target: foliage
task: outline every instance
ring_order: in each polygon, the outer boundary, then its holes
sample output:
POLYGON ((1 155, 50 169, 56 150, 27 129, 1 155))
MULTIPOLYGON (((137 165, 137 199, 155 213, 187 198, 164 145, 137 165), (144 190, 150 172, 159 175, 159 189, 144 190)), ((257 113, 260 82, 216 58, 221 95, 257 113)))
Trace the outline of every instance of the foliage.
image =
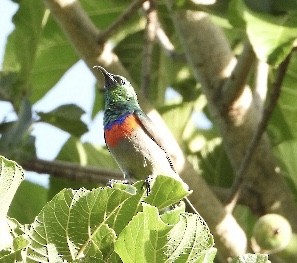
MULTIPOLYGON (((144 197, 140 181, 132 186, 117 185, 113 188, 98 188, 96 183, 84 184, 85 189, 73 190, 82 187, 80 183, 62 179, 51 178, 47 189, 24 181, 15 195, 22 178, 22 171, 17 164, 2 158, 2 168, 0 182, 0 193, 1 229, 8 237, 6 245, 1 243, 0 262, 15 262, 30 256, 30 260, 37 262, 43 256, 53 262, 79 260, 79 256, 103 261, 116 262, 120 257, 127 262, 146 260, 150 262, 161 256, 168 256, 168 263, 178 258, 177 262, 212 262, 215 253, 212 247, 212 239, 204 222, 199 216, 186 213, 182 204, 169 212, 162 209, 178 202, 186 193, 175 193, 171 199, 160 197, 158 204, 153 202, 157 181, 149 197, 144 197), (188 239, 177 240, 178 233, 187 233, 189 225, 196 227, 194 231, 185 235, 188 239), (208 243, 203 248, 198 241, 203 237, 208 243), (73 226, 82 228, 72 233, 73 226), (21 193, 28 198, 22 200, 21 193), (130 246, 124 246, 128 239, 130 246), (5 175, 12 179, 3 179, 5 175), (102 216, 111 216, 103 220, 102 216), (197 261, 197 252, 201 261, 197 261), (52 235, 47 237, 47 230, 52 235)), ((11 103, 17 118, 12 119, 4 117, 0 124, 0 154, 21 164, 37 157, 35 137, 32 131, 37 123, 46 123, 67 133, 70 137, 61 148, 57 160, 115 170, 117 166, 105 148, 96 146, 97 142, 87 143, 82 141, 82 137, 88 130, 95 118, 103 109, 103 95, 93 87, 81 87, 97 93, 91 108, 86 112, 80 106, 71 104, 61 105, 50 111, 36 111, 35 104, 46 96, 80 58, 70 44, 68 39, 42 1, 17 1, 18 9, 13 18, 15 28, 7 40, 0 77, 0 100, 11 103)), ((185 63, 182 49, 164 1, 156 1, 160 22, 175 48, 174 54, 168 55, 168 51, 155 43, 153 47, 150 84, 147 98, 152 105, 157 108, 184 151, 186 158, 211 186, 225 188, 232 185, 234 174, 215 124, 205 130, 200 120, 195 122, 194 115, 199 113, 213 121, 206 107, 205 96, 191 72, 191 66, 185 63), (178 94, 178 100, 167 100, 168 86, 178 94)), ((276 0, 259 1, 227 0, 208 6, 195 5, 193 1, 176 1, 174 8, 180 10, 201 10, 208 12, 213 22, 223 30, 236 55, 242 50, 242 43, 248 38, 258 59, 270 65, 270 83, 275 77, 275 69, 291 51, 295 44, 297 25, 296 14, 297 6, 296 1, 291 0, 281 4, 276 0)), ((296 106, 297 58, 294 53, 285 77, 280 98, 269 123, 268 132, 274 153, 296 199, 297 195, 297 175, 296 170, 297 148, 296 106)), ((109 40, 120 61, 136 84, 137 93, 142 92, 141 88, 145 22, 143 13, 135 11, 131 16, 109 40)), ((129 5, 131 1, 109 1, 81 0, 80 4, 95 25, 101 29, 107 28, 129 5)), ((246 207, 240 207, 241 211, 235 215, 248 235, 255 222, 255 215, 246 207)), ((264 256, 249 256, 234 259, 234 262, 268 262, 264 256)), ((168 178, 162 177, 159 183, 174 184, 168 178)), ((56 138, 50 138, 49 143, 56 138)))
POLYGON ((78 190, 64 189, 43 207, 32 223, 25 225, 21 225, 15 220, 7 217, 7 211, 11 203, 12 198, 23 178, 23 171, 16 163, 1 156, 1 167, 0 182, 1 192, 0 201, 2 205, 0 217, 1 221, 1 231, 0 262, 94 262, 160 262, 212 262, 216 252, 213 239, 205 222, 199 215, 186 213, 182 202, 171 210, 163 209, 175 204, 182 198, 188 194, 183 188, 181 184, 173 179, 165 176, 158 176, 153 185, 152 190, 148 196, 142 182, 138 182, 133 185, 115 184, 112 188, 108 187, 89 190, 82 188, 78 190), (164 195, 168 196, 168 192, 171 194, 166 203, 159 201, 164 199, 164 195), (163 187, 165 183, 167 187, 163 187))

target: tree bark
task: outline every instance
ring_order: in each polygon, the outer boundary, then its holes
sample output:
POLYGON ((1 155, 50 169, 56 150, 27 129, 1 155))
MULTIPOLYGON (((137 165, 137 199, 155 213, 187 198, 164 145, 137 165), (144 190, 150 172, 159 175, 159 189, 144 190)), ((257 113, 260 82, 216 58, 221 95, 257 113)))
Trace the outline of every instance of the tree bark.
MULTIPOLYGON (((237 69, 238 67, 245 66, 247 75, 250 66, 252 53, 245 55, 249 63, 236 63, 236 60, 222 31, 216 26, 211 21, 207 14, 200 12, 180 10, 175 11, 171 10, 175 26, 186 53, 187 59, 191 66, 197 81, 201 82, 203 91, 207 98, 209 109, 215 123, 218 128, 223 139, 224 146, 231 163, 236 174, 239 168, 256 129, 262 116, 263 102, 257 93, 253 93, 249 87, 239 79, 245 77, 240 72, 244 74, 244 70, 237 69), (238 93, 234 92, 234 82, 238 82, 237 87, 238 93), (230 88, 232 94, 238 94, 230 100, 230 88)), ((289 188, 280 172, 276 161, 273 155, 267 134, 264 134, 254 152, 253 157, 249 165, 244 183, 244 189, 241 198, 253 209, 260 214, 267 213, 277 213, 282 215, 289 220, 293 229, 297 231, 297 215, 296 204, 289 188)), ((169 7, 173 1, 167 1, 169 7)))

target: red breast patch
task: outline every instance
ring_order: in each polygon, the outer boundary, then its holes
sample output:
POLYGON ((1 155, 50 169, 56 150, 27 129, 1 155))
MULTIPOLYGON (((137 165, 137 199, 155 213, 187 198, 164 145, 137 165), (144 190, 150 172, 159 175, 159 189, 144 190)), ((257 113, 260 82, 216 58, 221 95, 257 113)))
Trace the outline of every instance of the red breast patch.
POLYGON ((111 127, 111 128, 105 130, 105 137, 106 143, 109 147, 113 147, 117 145, 120 140, 124 138, 129 137, 134 130, 138 128, 139 124, 139 122, 137 118, 133 115, 128 115, 122 123, 114 123, 111 127))

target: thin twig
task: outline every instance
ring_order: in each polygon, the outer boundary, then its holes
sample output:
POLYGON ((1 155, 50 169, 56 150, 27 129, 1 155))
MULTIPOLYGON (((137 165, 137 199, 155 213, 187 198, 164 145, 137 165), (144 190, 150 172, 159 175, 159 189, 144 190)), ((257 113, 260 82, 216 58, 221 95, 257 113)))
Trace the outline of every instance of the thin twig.
POLYGON ((54 160, 56 161, 49 161, 38 159, 27 161, 21 164, 24 169, 29 171, 33 171, 39 173, 44 173, 49 174, 56 177, 65 178, 77 181, 84 182, 89 182, 105 184, 112 179, 123 179, 121 172, 112 171, 108 169, 104 169, 92 166, 81 166, 78 164, 62 161, 54 160))
POLYGON ((156 37, 160 45, 165 52, 169 57, 173 59, 182 61, 186 62, 186 58, 184 54, 182 53, 177 53, 175 48, 163 28, 159 20, 158 15, 156 17, 156 37))
POLYGON ((263 111, 262 119, 261 120, 248 147, 248 148, 239 168, 236 179, 232 187, 230 196, 229 196, 227 204, 225 207, 226 211, 230 213, 232 212, 240 196, 243 189, 243 185, 244 179, 251 161, 252 157, 267 126, 270 118, 275 107, 278 99, 280 95, 282 83, 284 79, 291 57, 291 52, 283 62, 279 65, 275 81, 273 84, 272 89, 268 98, 267 103, 263 111))
POLYGON ((103 43, 112 35, 117 31, 123 26, 125 25, 125 22, 129 20, 133 15, 137 9, 139 9, 146 0, 136 0, 132 2, 128 7, 112 24, 105 30, 101 32, 100 33, 98 37, 98 42, 99 44, 103 43))
POLYGON ((148 98, 149 96, 149 90, 151 79, 152 58, 153 48, 156 37, 156 31, 157 15, 153 1, 146 1, 143 5, 143 9, 145 10, 147 18, 147 22, 145 30, 145 44, 143 48, 142 78, 141 85, 141 89, 145 97, 148 98))
POLYGON ((268 81, 269 69, 269 65, 266 63, 261 61, 257 61, 256 71, 255 74, 256 74, 255 81, 255 87, 254 91, 260 99, 262 101, 264 101, 266 97, 268 88, 268 81))
POLYGON ((231 75, 223 86, 222 93, 224 97, 222 103, 222 107, 225 107, 231 105, 242 93, 245 87, 250 70, 253 63, 255 59, 255 55, 251 46, 250 43, 246 42, 242 53, 239 58, 235 67, 231 75))
POLYGON ((156 36, 158 41, 161 46, 165 51, 168 54, 166 55, 172 56, 173 53, 175 53, 175 48, 173 44, 171 42, 169 38, 166 34, 159 21, 158 17, 157 16, 156 31, 156 36))

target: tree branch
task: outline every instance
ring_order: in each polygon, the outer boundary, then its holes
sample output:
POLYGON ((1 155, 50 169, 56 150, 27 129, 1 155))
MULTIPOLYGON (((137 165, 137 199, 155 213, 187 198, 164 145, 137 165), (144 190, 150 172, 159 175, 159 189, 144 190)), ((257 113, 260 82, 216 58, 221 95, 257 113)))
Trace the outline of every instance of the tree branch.
MULTIPOLYGON (((203 84, 203 89, 209 99, 211 97, 209 109, 217 109, 211 104, 214 104, 213 98, 218 94, 214 94, 215 90, 222 85, 222 80, 228 77, 231 73, 232 67, 236 62, 222 32, 212 23, 205 13, 180 10, 172 10, 171 5, 175 1, 168 0, 167 3, 172 16, 175 27, 182 43, 187 57, 188 63, 192 66, 195 77, 203 84)), ((210 191, 205 182, 197 182, 197 176, 188 168, 184 176, 185 181, 192 188, 194 192, 198 192, 195 197, 189 196, 190 201, 198 208, 198 210, 205 219, 215 237, 216 245, 219 249, 222 261, 226 261, 230 255, 235 255, 244 254, 246 250, 247 240, 245 234, 234 218, 225 213, 224 209, 218 200, 207 192, 210 191), (213 211, 216 211, 216 217, 212 216, 213 211), (200 207, 205 207, 202 212, 200 207)))
MULTIPOLYGON (((262 114, 262 106, 258 96, 254 96, 250 88, 245 86, 239 97, 230 105, 226 105, 222 113, 222 102, 226 101, 225 94, 220 90, 231 75, 237 63, 233 55, 228 42, 222 31, 216 26, 211 21, 206 13, 189 10, 171 9, 173 16, 173 20, 176 30, 184 48, 189 65, 191 66, 195 77, 202 85, 202 91, 206 95, 208 102, 208 108, 213 120, 222 136, 225 149, 235 173, 239 170, 239 167, 254 132, 256 130, 262 114)), ((267 135, 265 133, 259 142, 248 170, 247 175, 248 181, 245 185, 244 193, 243 197, 245 201, 252 200, 256 196, 258 197, 257 204, 258 212, 265 213, 279 213, 288 219, 293 228, 297 228, 297 212, 295 202, 290 190, 283 177, 278 171, 278 166, 271 149, 267 135)), ((227 237, 229 239, 224 241, 230 247, 235 248, 243 244, 246 240, 241 241, 227 237)), ((220 224, 220 229, 229 229, 230 226, 220 224)), ((169 8, 175 1, 169 0, 167 1, 169 8)))
MULTIPOLYGON (((208 100, 209 110, 218 129, 222 137, 226 152, 236 174, 239 169, 241 162, 262 115, 262 105, 259 96, 255 96, 247 85, 239 98, 222 113, 222 107, 221 102, 225 101, 223 92, 218 96, 219 87, 223 87, 225 81, 230 77, 236 62, 233 56, 228 43, 223 34, 210 20, 205 13, 191 11, 175 10, 175 24, 186 53, 189 62, 193 69, 194 74, 197 79, 202 85, 202 89, 208 100)), ((288 219, 293 229, 297 229, 297 211, 294 198, 282 174, 280 174, 277 163, 274 157, 267 135, 264 133, 256 149, 247 173, 247 181, 242 197, 247 202, 257 196, 258 198, 256 213, 277 213, 282 215, 288 219)))
POLYGON ((230 213, 232 212, 242 192, 243 188, 243 183, 245 179, 246 175, 254 153, 267 126, 270 118, 279 98, 282 84, 286 72, 291 58, 291 52, 286 58, 279 66, 277 73, 276 79, 274 83, 270 94, 268 98, 267 104, 263 112, 262 118, 247 149, 238 171, 236 179, 231 189, 231 193, 228 199, 226 207, 226 211, 230 213))
POLYGON ((139 9, 146 0, 136 0, 132 2, 128 7, 112 24, 105 30, 101 32, 100 33, 98 37, 98 44, 102 44, 106 41, 126 23, 135 13, 136 10, 139 9))
POLYGON ((154 2, 150 0, 151 1, 146 1, 143 5, 143 7, 146 13, 147 21, 145 29, 145 42, 143 48, 142 70, 142 74, 141 89, 143 93, 146 98, 149 98, 149 90, 151 79, 152 56, 154 44, 156 37, 157 15, 157 13, 155 9, 154 2))
POLYGON ((82 166, 78 164, 69 162, 54 160, 56 161, 49 161, 38 159, 27 161, 21 164, 24 169, 29 171, 33 171, 39 173, 44 173, 49 174, 56 177, 65 178, 86 183, 87 182, 91 182, 95 183, 106 184, 110 180, 114 179, 119 180, 123 179, 123 175, 120 172, 112 171, 109 169, 104 169, 92 166, 82 166))
POLYGON ((221 101, 222 108, 225 108, 232 104, 236 101, 238 97, 240 97, 246 86, 246 84, 249 74, 252 65, 255 60, 255 55, 253 51, 252 47, 249 42, 246 42, 242 53, 239 58, 235 67, 222 88, 222 92, 223 96, 222 103, 221 101))
POLYGON ((267 95, 268 85, 269 66, 268 64, 259 60, 257 62, 255 75, 256 73, 255 82, 255 87, 254 91, 256 97, 257 95, 261 101, 265 101, 266 95, 267 95))

